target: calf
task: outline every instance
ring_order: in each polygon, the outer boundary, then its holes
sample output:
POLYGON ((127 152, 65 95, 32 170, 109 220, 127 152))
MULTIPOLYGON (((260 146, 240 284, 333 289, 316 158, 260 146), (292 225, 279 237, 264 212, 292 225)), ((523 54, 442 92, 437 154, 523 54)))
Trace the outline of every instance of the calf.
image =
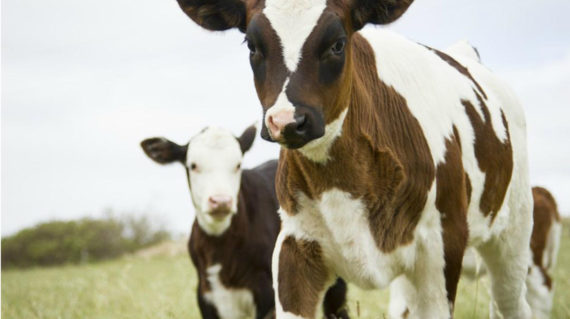
POLYGON ((556 264, 562 229, 562 225, 556 202, 550 192, 544 188, 540 187, 533 187, 532 192, 534 200, 534 224, 531 239, 532 263, 529 269, 527 279, 527 299, 533 311, 533 315, 537 318, 549 318, 552 306, 553 292, 552 272, 556 264))
POLYGON ((527 280, 527 298, 536 318, 548 318, 552 307, 553 289, 552 272, 556 264, 562 229, 561 219, 558 211, 556 202, 550 192, 544 188, 535 186, 532 190, 534 201, 534 225, 531 238, 532 264, 529 269, 527 280))
MULTIPOLYGON (((249 127, 238 139, 225 129, 207 128, 192 138, 188 144, 182 146, 163 138, 152 138, 144 140, 141 145, 147 156, 161 164, 178 162, 184 165, 196 216, 188 244, 188 249, 199 278, 197 293, 200 310, 203 318, 263 318, 272 316, 274 305, 274 298, 271 275, 271 254, 281 225, 277 214, 278 206, 274 184, 277 161, 269 161, 252 169, 241 170, 242 155, 252 146, 255 135, 255 127, 249 127)), ((325 301, 325 314, 330 317, 347 318, 344 308, 346 285, 340 278, 337 283, 329 292, 325 301)))
MULTIPOLYGON (((534 220, 534 224, 531 239, 530 247, 532 254, 532 260, 529 267, 526 281, 527 287, 526 298, 533 312, 533 317, 538 319, 549 318, 552 306, 553 294, 553 284, 552 273, 555 266, 559 247, 562 226, 556 203, 549 191, 541 187, 533 187, 532 191, 534 202, 534 208, 533 212, 534 220)), ((477 253, 472 249, 469 249, 464 256, 462 274, 471 279, 476 279, 486 273, 485 267, 479 262, 477 253)))
POLYGON ((245 33, 255 85, 263 113, 262 138, 282 144, 276 183, 282 227, 272 256, 277 318, 314 318, 323 293, 338 274, 364 288, 385 288, 397 277, 405 278, 394 285, 392 297, 400 301, 390 308, 392 317, 425 318, 450 318, 452 313, 464 250, 467 245, 476 247, 488 267, 492 291, 491 313, 493 318, 530 318, 531 312, 524 295, 532 220, 532 200, 528 177, 525 120, 522 108, 508 87, 475 59, 461 55, 454 56, 416 43, 382 29, 361 29, 367 24, 386 24, 398 19, 406 10, 413 0, 177 0, 183 10, 194 22, 209 30, 238 29, 245 33))

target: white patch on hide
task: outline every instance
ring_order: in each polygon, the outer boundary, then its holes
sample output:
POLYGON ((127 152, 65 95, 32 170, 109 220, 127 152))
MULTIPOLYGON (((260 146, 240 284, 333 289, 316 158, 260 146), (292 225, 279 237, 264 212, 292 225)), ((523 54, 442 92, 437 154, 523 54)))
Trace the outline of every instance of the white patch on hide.
POLYGON ((312 161, 323 164, 329 160, 329 151, 335 140, 340 136, 342 132, 342 128, 348 109, 347 107, 339 116, 337 119, 331 122, 325 126, 325 134, 321 137, 317 139, 311 141, 298 150, 306 157, 312 161))
POLYGON ((221 319, 236 319, 255 318, 255 313, 256 313, 253 295, 248 289, 239 289, 227 288, 220 282, 219 274, 222 268, 222 267, 219 263, 207 268, 207 279, 210 285, 211 290, 205 293, 204 296, 205 300, 215 306, 218 314, 221 319))

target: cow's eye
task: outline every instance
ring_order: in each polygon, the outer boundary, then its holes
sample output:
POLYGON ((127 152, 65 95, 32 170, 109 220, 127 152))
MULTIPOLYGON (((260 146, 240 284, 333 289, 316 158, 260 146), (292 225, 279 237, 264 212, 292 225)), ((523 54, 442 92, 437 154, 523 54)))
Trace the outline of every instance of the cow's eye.
POLYGON ((241 163, 238 163, 236 167, 236 171, 238 171, 241 167, 241 163))
POLYGON ((190 167, 192 171, 196 171, 198 168, 196 164, 197 163, 191 163, 191 166, 190 167))
POLYGON ((344 51, 346 40, 345 38, 342 38, 338 40, 331 46, 330 51, 335 55, 341 55, 344 51))
POLYGON ((256 46, 252 43, 253 42, 246 39, 248 49, 249 49, 251 57, 252 56, 256 54, 257 50, 256 46))

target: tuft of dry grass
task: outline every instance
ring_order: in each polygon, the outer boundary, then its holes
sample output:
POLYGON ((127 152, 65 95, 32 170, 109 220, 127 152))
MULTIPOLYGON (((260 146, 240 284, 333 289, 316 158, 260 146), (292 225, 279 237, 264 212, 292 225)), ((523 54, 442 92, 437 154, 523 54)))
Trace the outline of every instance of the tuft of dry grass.
MULTIPOLYGON (((170 253, 174 248, 167 244, 161 253, 152 252, 141 257, 136 255, 113 261, 87 265, 2 271, 2 299, 1 312, 2 318, 9 319, 59 318, 63 319, 80 318, 200 318, 195 291, 197 277, 188 256, 180 250, 174 255, 170 253)), ((552 318, 570 319, 570 272, 566 269, 570 269, 570 219, 566 219, 557 266, 554 272, 555 292, 554 308, 552 318)), ((478 281, 461 280, 455 310, 455 318, 464 319, 488 318, 488 282, 485 278, 478 281)), ((352 318, 380 319, 387 318, 389 291, 363 291, 351 285, 349 289, 348 305, 350 309, 352 318)))

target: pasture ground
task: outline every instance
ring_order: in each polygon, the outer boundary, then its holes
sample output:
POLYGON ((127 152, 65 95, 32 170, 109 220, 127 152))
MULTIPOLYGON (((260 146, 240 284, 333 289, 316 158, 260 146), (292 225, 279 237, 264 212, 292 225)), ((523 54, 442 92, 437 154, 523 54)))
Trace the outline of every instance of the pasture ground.
MULTIPOLYGON (((169 252, 164 254, 141 254, 103 263, 60 267, 2 271, 2 292, 1 313, 3 319, 66 318, 200 318, 196 302, 195 289, 197 282, 196 274, 187 255, 181 252, 173 255, 169 252)), ((570 220, 566 218, 558 263, 553 275, 556 285, 553 318, 570 319, 570 220)), ((488 281, 484 279, 472 282, 463 278, 460 283, 454 318, 488 318, 488 281)), ((384 319, 387 309, 388 291, 363 291, 350 285, 348 303, 352 318, 384 319)))

